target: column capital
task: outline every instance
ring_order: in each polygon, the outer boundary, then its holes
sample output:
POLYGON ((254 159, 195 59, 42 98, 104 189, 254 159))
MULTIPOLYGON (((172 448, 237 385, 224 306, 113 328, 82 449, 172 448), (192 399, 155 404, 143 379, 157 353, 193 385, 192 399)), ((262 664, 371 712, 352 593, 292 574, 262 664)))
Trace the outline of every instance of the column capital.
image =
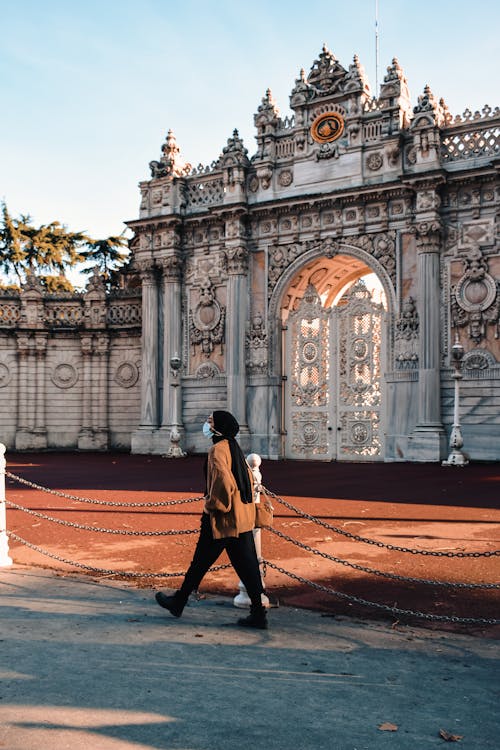
POLYGON ((230 275, 242 275, 246 273, 248 269, 249 253, 247 248, 243 245, 237 245, 233 247, 226 247, 226 254, 228 273, 230 275))
POLYGON ((21 334, 16 337, 17 342, 17 346, 18 352, 20 356, 25 356, 29 354, 33 347, 33 342, 31 336, 27 334, 21 334))
POLYGON ((47 347, 48 337, 48 333, 36 333, 34 342, 34 346, 37 356, 41 357, 41 356, 45 354, 47 347))
POLYGON ((140 261, 136 262, 136 266, 139 272, 143 284, 148 285, 154 285, 156 282, 156 270, 151 261, 140 261))
POLYGON ((439 253, 441 245, 443 230, 441 223, 437 220, 429 220, 415 223, 410 230, 416 237, 417 249, 418 253, 439 253))
POLYGON ((181 278, 183 265, 183 261, 180 255, 175 254, 161 259, 157 261, 158 265, 162 272, 164 281, 179 281, 181 278))

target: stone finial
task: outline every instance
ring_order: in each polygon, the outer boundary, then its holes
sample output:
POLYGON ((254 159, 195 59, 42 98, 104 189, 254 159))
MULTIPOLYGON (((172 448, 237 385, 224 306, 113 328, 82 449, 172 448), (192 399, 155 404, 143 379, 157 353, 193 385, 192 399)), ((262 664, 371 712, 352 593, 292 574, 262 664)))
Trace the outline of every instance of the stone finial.
POLYGON ((159 161, 154 161, 150 162, 151 173, 153 178, 164 177, 177 177, 185 175, 191 170, 191 165, 183 161, 180 155, 180 150, 173 132, 170 128, 165 141, 161 148, 163 154, 159 161))
POLYGON ((361 91, 370 96, 370 86, 364 67, 361 63, 357 54, 355 54, 353 58, 353 62, 350 66, 346 78, 345 91, 361 91))
POLYGON ((261 105, 259 105, 258 110, 259 113, 269 113, 277 117, 279 114, 279 110, 273 96, 270 88, 268 88, 265 95, 262 99, 261 105))
POLYGON ((411 126, 413 128, 424 125, 433 125, 442 126, 445 122, 446 112, 439 101, 437 100, 428 84, 424 88, 423 94, 418 97, 418 104, 414 107, 413 112, 414 117, 411 126))
POLYGON ((268 88, 265 95, 262 100, 254 117, 254 123, 258 130, 260 135, 276 128, 279 120, 279 110, 273 97, 270 89, 268 88))
POLYGON ((239 164, 248 164, 248 151, 245 147, 237 129, 235 129, 232 136, 227 140, 227 144, 223 149, 221 158, 222 164, 229 159, 234 163, 235 161, 239 164))
POLYGON ((299 106, 305 103, 309 97, 310 93, 312 93, 312 89, 307 82, 304 68, 300 69, 299 77, 295 80, 295 84, 290 95, 290 104, 292 108, 299 106))
POLYGON ((325 43, 317 60, 313 63, 307 81, 312 86, 318 91, 324 93, 328 92, 332 93, 338 88, 339 82, 343 79, 347 72, 340 64, 334 54, 327 48, 325 43))

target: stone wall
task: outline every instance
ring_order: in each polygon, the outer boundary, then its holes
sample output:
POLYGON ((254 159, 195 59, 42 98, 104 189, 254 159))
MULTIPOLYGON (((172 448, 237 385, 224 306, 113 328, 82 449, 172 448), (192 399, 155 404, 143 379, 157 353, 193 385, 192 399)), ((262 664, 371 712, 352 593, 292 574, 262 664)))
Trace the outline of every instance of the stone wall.
POLYGON ((138 424, 140 409, 141 331, 140 291, 108 295, 95 275, 83 294, 48 295, 36 279, 30 277, 18 295, 0 295, 0 410, 2 415, 1 440, 9 449, 26 450, 52 449, 85 450, 130 449, 132 431, 138 424))

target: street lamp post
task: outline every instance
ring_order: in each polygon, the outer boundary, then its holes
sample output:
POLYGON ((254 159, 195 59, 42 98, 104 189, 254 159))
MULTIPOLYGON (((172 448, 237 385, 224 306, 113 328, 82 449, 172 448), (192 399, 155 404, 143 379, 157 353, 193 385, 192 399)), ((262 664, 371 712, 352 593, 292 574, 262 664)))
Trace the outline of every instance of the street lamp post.
POLYGON ((459 383, 463 376, 461 372, 462 361, 464 354, 464 349, 457 336, 451 351, 454 368, 453 379, 454 377, 454 412, 453 423, 450 438, 450 453, 447 459, 441 463, 444 466, 464 466, 468 464, 468 460, 461 449, 463 446, 463 439, 461 431, 459 415, 459 383))
POLYGON ((170 445, 166 455, 167 458, 176 458, 185 457, 186 453, 182 449, 180 445, 181 436, 178 427, 178 416, 177 389, 179 385, 179 377, 182 364, 181 360, 176 353, 170 360, 170 365, 172 377, 171 385, 173 402, 172 423, 170 434, 170 445))

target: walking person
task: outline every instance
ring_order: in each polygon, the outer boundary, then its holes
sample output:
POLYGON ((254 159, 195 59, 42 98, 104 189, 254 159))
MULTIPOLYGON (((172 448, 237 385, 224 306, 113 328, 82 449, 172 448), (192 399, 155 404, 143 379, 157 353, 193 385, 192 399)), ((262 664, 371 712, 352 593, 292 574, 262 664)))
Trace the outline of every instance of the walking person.
POLYGON ((203 427, 203 434, 214 443, 208 453, 205 469, 206 477, 205 507, 202 514, 200 532, 193 558, 180 589, 172 595, 167 595, 160 591, 155 594, 156 602, 176 617, 180 617, 192 591, 197 590, 204 576, 225 549, 232 565, 245 587, 251 602, 250 613, 247 617, 238 619, 237 623, 242 626, 263 629, 267 628, 266 610, 262 603, 261 596, 264 592, 253 534, 255 523, 255 506, 253 494, 253 478, 236 438, 240 425, 231 413, 217 409, 208 418, 203 427))

